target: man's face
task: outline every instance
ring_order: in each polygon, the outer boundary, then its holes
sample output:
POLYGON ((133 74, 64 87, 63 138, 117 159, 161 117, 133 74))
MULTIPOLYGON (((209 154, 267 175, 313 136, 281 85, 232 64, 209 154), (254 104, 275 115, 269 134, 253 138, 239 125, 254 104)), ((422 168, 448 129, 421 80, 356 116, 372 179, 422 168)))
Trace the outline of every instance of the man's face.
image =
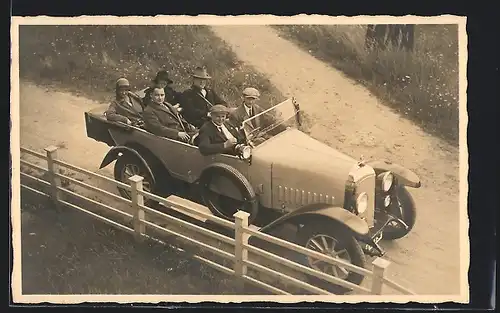
POLYGON ((257 99, 249 97, 245 97, 244 100, 244 104, 249 107, 250 107, 255 103, 257 99))
POLYGON ((123 99, 124 98, 125 98, 129 90, 129 88, 127 87, 120 87, 118 90, 118 96, 123 99))
POLYGON ((213 122, 217 125, 219 126, 223 124, 226 120, 227 118, 227 114, 225 113, 211 113, 211 117, 213 122))
POLYGON ((152 96, 152 101, 158 104, 162 104, 164 102, 165 98, 165 93, 163 89, 164 88, 155 88, 152 93, 151 98, 152 96))
POLYGON ((196 78, 193 78, 193 84, 198 87, 201 88, 205 88, 207 84, 207 80, 206 79, 202 79, 198 78, 194 77, 196 78))

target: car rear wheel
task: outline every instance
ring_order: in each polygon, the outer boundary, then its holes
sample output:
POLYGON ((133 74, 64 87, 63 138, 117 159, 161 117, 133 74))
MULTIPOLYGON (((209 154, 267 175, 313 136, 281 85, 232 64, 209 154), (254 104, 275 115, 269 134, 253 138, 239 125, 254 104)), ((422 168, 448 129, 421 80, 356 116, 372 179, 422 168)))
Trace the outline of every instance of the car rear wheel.
MULTIPOLYGON (((299 231, 298 244, 314 251, 322 253, 341 260, 359 267, 364 268, 366 261, 364 253, 358 242, 348 230, 341 226, 329 223, 327 224, 323 223, 314 225, 306 225, 299 231)), ((324 273, 352 283, 358 285, 363 281, 364 276, 351 271, 340 265, 335 265, 301 254, 301 263, 309 267, 324 273)), ((350 289, 326 281, 320 278, 308 276, 309 283, 327 291, 337 294, 343 294, 351 290, 350 289)))
MULTIPOLYGON (((143 190, 147 192, 152 193, 154 190, 155 185, 151 176, 145 166, 138 158, 125 154, 118 158, 115 164, 114 169, 114 174, 115 180, 119 181, 126 184, 130 184, 128 180, 131 176, 138 175, 143 177, 143 190)), ((123 197, 130 200, 131 198, 131 192, 123 188, 117 187, 120 194, 123 197)), ((145 198, 145 204, 148 205, 156 204, 158 202, 145 198)))

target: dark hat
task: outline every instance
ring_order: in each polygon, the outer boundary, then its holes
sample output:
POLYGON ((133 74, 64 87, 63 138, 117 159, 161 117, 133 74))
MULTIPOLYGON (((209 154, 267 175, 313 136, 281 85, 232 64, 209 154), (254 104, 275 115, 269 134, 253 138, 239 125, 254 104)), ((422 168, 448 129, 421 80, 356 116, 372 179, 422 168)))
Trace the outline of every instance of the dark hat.
POLYGON ((210 79, 211 77, 208 73, 206 69, 207 68, 200 67, 196 67, 191 75, 194 77, 202 79, 210 79))
POLYGON ((165 70, 160 70, 156 75, 155 80, 154 78, 153 82, 158 83, 158 81, 162 80, 167 81, 168 85, 169 84, 174 82, 169 78, 169 75, 167 71, 165 70))
POLYGON ((224 105, 222 104, 217 104, 213 106, 212 106, 210 110, 210 113, 229 113, 229 112, 228 108, 224 105))

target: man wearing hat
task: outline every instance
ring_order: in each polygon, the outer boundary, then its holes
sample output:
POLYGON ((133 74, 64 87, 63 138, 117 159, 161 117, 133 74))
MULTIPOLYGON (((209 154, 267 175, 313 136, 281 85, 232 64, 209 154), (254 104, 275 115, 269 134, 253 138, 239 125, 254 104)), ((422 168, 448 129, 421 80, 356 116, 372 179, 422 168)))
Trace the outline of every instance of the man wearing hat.
POLYGON ((159 86, 163 88, 165 93, 165 100, 171 104, 176 105, 180 103, 180 99, 181 93, 174 90, 171 86, 173 82, 169 77, 168 71, 164 70, 160 70, 157 74, 154 80, 152 80, 153 85, 145 90, 145 95, 143 99, 145 104, 149 104, 151 101, 151 94, 154 86, 159 86))
POLYGON ((226 102, 212 89, 207 88, 207 82, 211 78, 206 69, 201 67, 196 67, 192 74, 193 83, 191 87, 183 92, 181 97, 182 101, 180 102, 183 108, 184 115, 188 122, 189 122, 197 127, 201 127, 203 123, 210 120, 208 114, 211 107, 216 104, 226 104, 226 102))
POLYGON ((115 88, 115 99, 109 106, 104 114, 109 121, 119 122, 141 126, 142 124, 142 115, 144 108, 143 102, 140 97, 130 91, 130 82, 125 78, 120 78, 116 81, 115 88))
POLYGON ((225 105, 217 104, 210 108, 210 121, 206 121, 200 129, 198 137, 199 144, 198 145, 201 155, 209 155, 222 153, 231 154, 235 153, 234 147, 238 144, 244 143, 244 138, 240 132, 230 124, 226 122, 229 111, 225 105))
MULTIPOLYGON (((229 115, 229 119, 230 123, 237 127, 239 127, 243 121, 260 114, 264 110, 255 102, 260 98, 260 93, 257 89, 252 87, 248 87, 243 90, 243 102, 229 115)), ((264 121, 264 115, 260 115, 250 121, 250 123, 246 124, 247 130, 250 132, 257 128, 262 127, 265 121, 264 121)))
POLYGON ((183 142, 188 142, 197 131, 195 127, 187 122, 177 110, 176 108, 169 103, 165 101, 165 93, 162 85, 159 85, 152 87, 151 101, 145 109, 143 115, 144 115, 145 129, 158 136, 166 137, 171 139, 185 141, 183 142))

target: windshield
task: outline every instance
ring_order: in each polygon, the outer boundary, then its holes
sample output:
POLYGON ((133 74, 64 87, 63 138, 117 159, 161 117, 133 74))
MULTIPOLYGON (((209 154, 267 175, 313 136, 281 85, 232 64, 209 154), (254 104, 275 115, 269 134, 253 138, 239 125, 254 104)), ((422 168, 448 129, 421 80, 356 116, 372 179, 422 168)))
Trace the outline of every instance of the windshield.
POLYGON ((300 126, 300 110, 298 105, 292 97, 268 109, 266 109, 262 112, 242 122, 242 127, 249 141, 253 146, 257 146, 269 139, 285 130, 289 127, 295 127, 300 126))

